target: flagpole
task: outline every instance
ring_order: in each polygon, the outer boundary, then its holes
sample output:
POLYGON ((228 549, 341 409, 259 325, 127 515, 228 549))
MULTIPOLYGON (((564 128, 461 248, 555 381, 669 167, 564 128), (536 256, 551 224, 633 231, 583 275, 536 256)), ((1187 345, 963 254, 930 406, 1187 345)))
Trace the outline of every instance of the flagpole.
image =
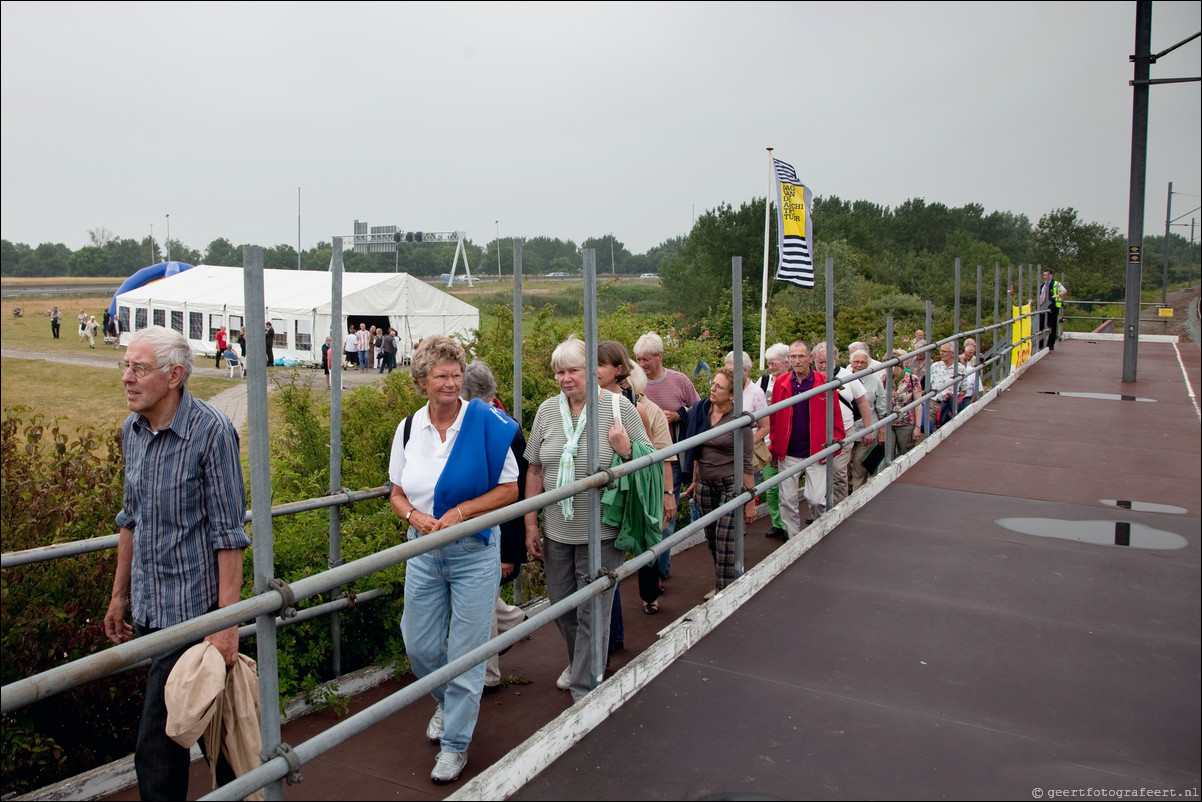
POLYGON ((774 171, 772 161, 772 147, 767 147, 770 171, 770 179, 765 208, 764 244, 761 317, 759 359, 759 369, 763 371, 765 364, 764 354, 766 345, 766 322, 768 299, 769 242, 770 212, 774 171))

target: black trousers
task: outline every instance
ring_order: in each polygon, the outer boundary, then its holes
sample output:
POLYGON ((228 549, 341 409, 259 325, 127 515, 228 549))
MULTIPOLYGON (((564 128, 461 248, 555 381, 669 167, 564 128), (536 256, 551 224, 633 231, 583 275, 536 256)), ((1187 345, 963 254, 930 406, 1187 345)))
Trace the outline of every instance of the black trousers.
POLYGON ((1058 337, 1058 322, 1060 311, 1056 306, 1052 306, 1048 310, 1044 311, 1042 320, 1043 326, 1046 330, 1043 346, 1049 350, 1053 350, 1058 337))
MULTIPOLYGON (((135 767, 141 800, 185 800, 188 794, 190 763, 190 750, 179 745, 166 734, 167 710, 165 699, 165 686, 172 669, 183 654, 193 643, 172 652, 152 658, 147 681, 135 752, 135 767)), ((222 755, 218 764, 217 778, 219 784, 225 784, 235 779, 235 773, 222 755)), ((135 625, 136 634, 141 637, 159 630, 135 625)), ((201 739, 202 750, 208 748, 201 739)), ((219 750, 221 745, 212 745, 219 750)))

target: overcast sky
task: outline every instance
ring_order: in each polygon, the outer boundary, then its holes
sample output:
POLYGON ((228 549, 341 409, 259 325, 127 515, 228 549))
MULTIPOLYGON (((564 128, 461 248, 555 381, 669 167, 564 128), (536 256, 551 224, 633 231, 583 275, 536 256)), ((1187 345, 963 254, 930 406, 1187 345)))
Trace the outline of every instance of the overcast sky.
MULTIPOLYGON (((23 243, 62 242, 73 250, 88 244, 88 230, 103 227, 123 238, 169 235, 202 253, 213 238, 270 246, 299 242, 304 249, 352 231, 354 219, 424 231, 464 230, 473 242, 543 235, 576 241, 611 233, 636 254, 690 230, 694 217, 725 202, 736 206, 768 192, 768 146, 820 195, 896 206, 910 198, 1027 214, 1034 225, 1049 210, 1073 206, 1084 220, 1127 230, 1135 2, 999 3, 199 3, 2 3, 0 123, 3 239, 23 243)), ((1175 187, 1174 217, 1200 205, 1202 84, 1184 82, 1151 88, 1145 231, 1163 234, 1167 182, 1175 187)), ((1152 51, 1163 50, 1202 29, 1202 3, 1154 2, 1152 51)), ((1197 39, 1153 65, 1152 78, 1198 76, 1202 49, 1197 39)))

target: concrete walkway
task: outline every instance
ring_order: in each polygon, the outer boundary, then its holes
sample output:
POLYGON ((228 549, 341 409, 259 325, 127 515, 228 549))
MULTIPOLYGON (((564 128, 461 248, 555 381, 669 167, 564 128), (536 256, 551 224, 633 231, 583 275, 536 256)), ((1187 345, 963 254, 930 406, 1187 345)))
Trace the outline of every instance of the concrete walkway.
MULTIPOLYGON (((535 777, 518 778, 511 799, 1037 799, 1075 791, 1075 796, 1169 795, 1198 799, 1202 749, 1200 675, 1202 517, 1197 346, 1141 343, 1139 383, 1120 383, 1122 343, 1070 340, 1045 356, 1004 393, 787 569, 535 777)), ((460 798, 488 797, 517 773, 513 764, 464 788, 460 798)), ((554 742, 532 738, 511 754, 525 757, 554 742)))

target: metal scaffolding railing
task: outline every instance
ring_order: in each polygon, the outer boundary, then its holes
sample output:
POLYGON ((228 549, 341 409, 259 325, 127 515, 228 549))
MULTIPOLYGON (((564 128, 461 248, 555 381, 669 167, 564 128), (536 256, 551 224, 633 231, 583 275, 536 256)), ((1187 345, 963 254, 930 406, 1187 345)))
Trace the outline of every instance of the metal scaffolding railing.
MULTIPOLYGON (((727 514, 733 514, 749 500, 884 427, 887 456, 894 452, 892 424, 899 414, 924 407, 942 390, 989 375, 992 385, 1011 372, 1011 353, 1033 347, 1042 332, 1019 333, 1040 314, 1036 310, 999 320, 1000 269, 995 266, 993 325, 981 325, 981 270, 978 266, 976 328, 959 330, 960 268, 956 260, 954 334, 893 358, 893 318, 886 318, 886 360, 865 370, 827 383, 754 413, 742 411, 742 393, 735 393, 735 418, 702 434, 612 468, 593 464, 588 477, 446 529, 350 562, 341 562, 339 510, 347 504, 387 496, 388 486, 355 491, 341 489, 340 434, 341 401, 337 388, 332 393, 330 495, 276 506, 253 505, 245 517, 252 524, 255 571, 254 596, 174 626, 3 686, 1 711, 5 714, 83 683, 122 671, 230 626, 253 620, 239 635, 256 634, 261 699, 279 699, 275 628, 290 622, 329 614, 336 649, 338 614, 353 602, 345 596, 296 614, 295 601, 329 592, 489 527, 539 509, 586 490, 591 491, 590 513, 591 583, 480 647, 299 745, 283 744, 278 704, 264 703, 261 727, 264 761, 259 767, 203 798, 235 800, 263 787, 269 799, 282 799, 281 779, 298 777, 300 766, 427 694, 430 690, 505 649, 581 604, 600 605, 602 593, 727 514), (827 393, 827 445, 812 456, 743 492, 608 574, 600 569, 600 490, 616 479, 660 463, 716 437, 751 426, 774 413, 827 393), (982 362, 940 387, 930 387, 928 358, 926 392, 912 403, 835 441, 833 435, 834 393, 850 382, 880 371, 892 411, 892 367, 946 344, 988 334, 992 337, 991 348, 982 351, 982 362), (330 510, 330 568, 290 583, 272 576, 271 521, 274 517, 325 508, 330 510)), ((266 371, 252 365, 248 376, 251 500, 271 497, 266 437, 266 371)), ((116 547, 116 535, 1 555, 3 569, 116 547)), ((244 253, 248 327, 260 326, 263 272, 261 248, 247 248, 244 253)), ((584 252, 586 358, 596 364, 596 277, 592 251, 584 252)), ((741 259, 732 259, 734 354, 742 353, 741 259)), ((341 319, 341 242, 335 239, 331 268, 334 321, 341 319)), ((826 260, 828 352, 833 350, 832 260, 826 260)), ((599 683, 605 658, 604 632, 594 632, 592 674, 599 683)), ((736 574, 742 574, 743 518, 735 513, 736 574)), ((589 370, 588 420, 597 421, 596 373, 589 370)), ((515 314, 515 364, 521 365, 521 314, 515 314)), ((333 360, 331 387, 340 388, 340 360, 333 360)), ((589 426, 589 455, 597 455, 596 426, 589 426)), ((357 594, 359 603, 386 595, 383 589, 357 594)), ((742 438, 735 437, 735 466, 742 466, 742 438)), ((520 243, 515 249, 515 275, 521 279, 520 243)), ((341 352, 341 333, 334 326, 332 348, 341 352)), ((515 389, 514 417, 521 419, 520 391, 515 389)), ((827 471, 828 508, 831 502, 833 472, 827 471)), ((927 332, 931 331, 931 302, 926 303, 927 332)), ((1019 267, 1020 296, 1025 273, 1019 267)))

